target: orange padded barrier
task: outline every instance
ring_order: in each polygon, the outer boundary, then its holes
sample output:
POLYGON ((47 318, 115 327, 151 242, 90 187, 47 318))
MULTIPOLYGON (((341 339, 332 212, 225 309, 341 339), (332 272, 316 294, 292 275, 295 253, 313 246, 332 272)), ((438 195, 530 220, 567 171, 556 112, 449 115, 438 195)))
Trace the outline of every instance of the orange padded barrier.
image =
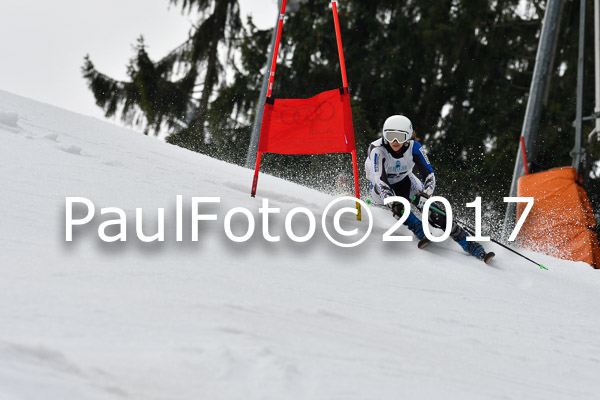
MULTIPOLYGON (((573 167, 564 167, 522 176, 518 182, 518 197, 534 197, 533 208, 524 223, 518 236, 518 244, 526 248, 537 251, 563 259, 577 261, 583 261, 591 265, 595 268, 599 268, 600 262, 600 251, 597 234, 593 229, 596 225, 593 211, 585 190, 579 183, 576 171, 573 167)), ((525 207, 525 203, 517 203, 517 221, 525 207)))

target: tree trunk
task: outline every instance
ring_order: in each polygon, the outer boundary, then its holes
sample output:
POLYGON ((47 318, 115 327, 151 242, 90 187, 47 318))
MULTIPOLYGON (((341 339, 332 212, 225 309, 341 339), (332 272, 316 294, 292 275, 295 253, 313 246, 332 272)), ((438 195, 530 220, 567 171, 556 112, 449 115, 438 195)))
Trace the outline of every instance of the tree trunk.
POLYGON ((209 101, 217 78, 218 58, 218 47, 220 40, 224 37, 225 25, 227 16, 228 2, 224 1, 220 1, 215 5, 214 20, 214 28, 208 55, 206 71, 203 88, 200 100, 198 111, 194 122, 195 140, 194 147, 199 150, 203 148, 205 139, 204 128, 207 116, 209 101))

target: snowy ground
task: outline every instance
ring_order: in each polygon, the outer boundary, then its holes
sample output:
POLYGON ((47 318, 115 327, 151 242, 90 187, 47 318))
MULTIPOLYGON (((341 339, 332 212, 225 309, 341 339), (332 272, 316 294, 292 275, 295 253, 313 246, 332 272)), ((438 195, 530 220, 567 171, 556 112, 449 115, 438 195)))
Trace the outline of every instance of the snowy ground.
MULTIPOLYGON (((384 210, 374 209, 374 231, 365 243, 349 250, 336 247, 325 238, 319 221, 330 196, 268 176, 261 176, 255 200, 248 196, 253 172, 184 150, 127 130, 0 91, 0 213, 0 399, 428 399, 597 399, 600 392, 600 273, 585 265, 527 252, 549 268, 547 272, 491 244, 486 247, 499 255, 489 267, 466 255, 452 241, 417 250, 415 243, 383 243, 380 236, 395 222, 384 210), (96 216, 89 225, 74 228, 74 242, 65 243, 65 197, 82 195, 96 204, 96 216), (293 243, 284 232, 285 214, 294 207, 308 207, 317 218, 316 237, 305 243, 293 243), (247 243, 234 243, 226 237, 222 223, 228 210, 240 206, 253 211, 257 225, 253 236, 247 243), (99 224, 115 216, 99 215, 102 207, 120 207, 127 212, 127 242, 105 243, 97 236, 99 224), (199 242, 191 241, 190 205, 192 196, 220 196, 220 205, 200 205, 205 212, 218 214, 218 221, 200 221, 199 242), (135 207, 144 210, 144 232, 156 232, 157 208, 165 207, 165 242, 143 243, 136 236, 135 207), (262 236, 262 216, 257 212, 265 197, 283 213, 271 216, 270 234, 281 235, 281 242, 269 243, 262 236), (183 242, 176 242, 175 195, 184 196, 183 242)), ((234 233, 241 236, 248 226, 240 215, 234 217, 234 233)), ((344 216, 342 226, 365 227, 344 216)), ((298 215, 297 236, 307 232, 298 215)))

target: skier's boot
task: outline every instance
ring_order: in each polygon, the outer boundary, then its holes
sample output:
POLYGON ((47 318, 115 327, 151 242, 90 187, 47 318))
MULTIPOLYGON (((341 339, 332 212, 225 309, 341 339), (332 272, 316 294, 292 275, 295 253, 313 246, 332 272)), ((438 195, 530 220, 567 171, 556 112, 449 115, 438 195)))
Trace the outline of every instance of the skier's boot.
POLYGON ((409 216, 404 223, 408 228, 415 236, 419 240, 418 245, 418 249, 422 249, 428 245, 430 241, 425 235, 423 229, 422 223, 411 211, 409 216))
POLYGON ((450 234, 453 239, 467 252, 471 255, 481 260, 487 264, 494 258, 495 254, 492 252, 486 253, 483 247, 478 242, 466 240, 467 234, 463 228, 456 224, 454 224, 450 234))

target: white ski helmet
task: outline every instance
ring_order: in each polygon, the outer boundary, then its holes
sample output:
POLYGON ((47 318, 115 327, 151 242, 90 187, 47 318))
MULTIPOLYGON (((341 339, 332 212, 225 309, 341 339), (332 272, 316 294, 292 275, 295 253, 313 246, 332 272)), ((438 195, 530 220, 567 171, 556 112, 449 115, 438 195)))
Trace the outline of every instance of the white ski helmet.
POLYGON ((383 126, 382 135, 383 140, 384 144, 388 144, 390 142, 395 140, 399 143, 404 143, 411 139, 413 134, 413 129, 411 121, 407 117, 400 115, 393 115, 386 119, 383 126))

